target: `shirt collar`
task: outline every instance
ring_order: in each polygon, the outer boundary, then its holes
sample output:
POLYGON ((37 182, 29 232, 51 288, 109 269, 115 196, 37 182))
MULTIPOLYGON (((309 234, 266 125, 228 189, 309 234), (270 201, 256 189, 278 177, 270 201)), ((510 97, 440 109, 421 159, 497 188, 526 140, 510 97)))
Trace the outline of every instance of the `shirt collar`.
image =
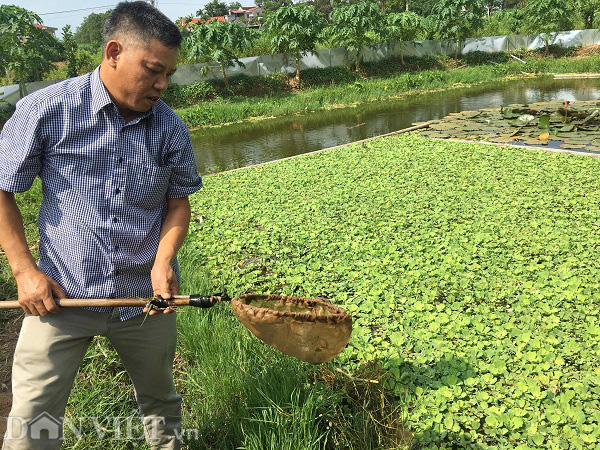
MULTIPOLYGON (((114 104, 100 77, 99 71, 100 67, 99 65, 91 74, 92 109, 95 115, 107 105, 114 104)), ((129 124, 136 123, 149 115, 153 115, 156 107, 154 105, 150 110, 142 114, 129 124)))
POLYGON ((103 108, 107 105, 113 103, 100 77, 99 72, 100 67, 99 66, 91 73, 91 82, 92 104, 92 109, 95 115, 103 108))

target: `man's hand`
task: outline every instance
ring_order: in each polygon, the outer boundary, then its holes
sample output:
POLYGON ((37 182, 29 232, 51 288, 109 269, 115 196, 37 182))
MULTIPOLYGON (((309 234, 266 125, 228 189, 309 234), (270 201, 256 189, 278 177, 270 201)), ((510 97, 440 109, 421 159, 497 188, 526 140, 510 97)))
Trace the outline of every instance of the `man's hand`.
POLYGON ((66 295, 60 285, 36 267, 20 273, 16 278, 18 289, 18 299, 21 306, 25 313, 37 316, 44 316, 50 313, 56 313, 61 311, 53 298, 66 298, 66 295))
MULTIPOLYGON (((189 201, 187 197, 182 198, 169 198, 167 201, 167 213, 161 229, 159 244, 154 264, 151 273, 151 278, 154 294, 159 295, 166 299, 179 293, 179 288, 176 276, 171 265, 184 239, 188 229, 191 214, 189 201)), ((162 311, 168 314, 174 312, 174 309, 169 308, 162 311)), ((152 310, 148 313, 152 315, 160 313, 161 311, 152 310)), ((144 308, 144 312, 148 311, 144 308)))
MULTIPOLYGON (((151 272, 151 278, 154 294, 162 296, 165 299, 169 299, 173 295, 178 295, 179 289, 176 276, 170 264, 163 264, 155 263, 151 272)), ((173 308, 168 308, 161 311, 152 309, 149 313, 151 315, 162 313, 168 314, 174 312, 173 308)), ((146 307, 143 312, 147 312, 146 307)))

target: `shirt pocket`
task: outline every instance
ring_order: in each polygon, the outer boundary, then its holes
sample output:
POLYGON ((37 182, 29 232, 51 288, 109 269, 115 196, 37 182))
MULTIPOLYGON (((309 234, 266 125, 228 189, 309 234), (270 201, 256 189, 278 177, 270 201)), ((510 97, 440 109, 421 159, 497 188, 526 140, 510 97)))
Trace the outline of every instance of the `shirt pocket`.
POLYGON ((152 210, 161 206, 166 200, 166 194, 170 185, 171 167, 165 167, 151 166, 131 163, 127 169, 127 174, 126 197, 129 204, 135 206, 145 209, 152 210))

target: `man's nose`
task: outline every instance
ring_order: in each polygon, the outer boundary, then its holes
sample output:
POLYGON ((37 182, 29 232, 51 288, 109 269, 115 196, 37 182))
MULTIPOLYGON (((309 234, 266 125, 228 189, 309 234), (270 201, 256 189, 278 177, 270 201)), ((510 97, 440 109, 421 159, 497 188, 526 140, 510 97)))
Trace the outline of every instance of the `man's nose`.
POLYGON ((159 76, 154 85, 154 88, 162 93, 163 91, 167 89, 169 82, 169 78, 166 74, 164 75, 159 76))

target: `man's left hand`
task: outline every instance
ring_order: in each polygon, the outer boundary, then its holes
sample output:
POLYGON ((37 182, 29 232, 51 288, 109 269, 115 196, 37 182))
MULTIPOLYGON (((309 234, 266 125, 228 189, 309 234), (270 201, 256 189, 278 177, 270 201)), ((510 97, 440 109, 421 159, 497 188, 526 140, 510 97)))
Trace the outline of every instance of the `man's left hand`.
MULTIPOLYGON (((162 296, 165 300, 171 298, 171 295, 178 295, 179 289, 176 276, 171 265, 167 264, 155 264, 152 269, 151 274, 151 278, 154 294, 162 296)), ((169 308, 162 310, 151 309, 149 313, 150 315, 161 314, 159 313, 169 314, 175 311, 173 308, 169 308)), ((144 308, 144 312, 147 312, 147 308, 144 308)))

